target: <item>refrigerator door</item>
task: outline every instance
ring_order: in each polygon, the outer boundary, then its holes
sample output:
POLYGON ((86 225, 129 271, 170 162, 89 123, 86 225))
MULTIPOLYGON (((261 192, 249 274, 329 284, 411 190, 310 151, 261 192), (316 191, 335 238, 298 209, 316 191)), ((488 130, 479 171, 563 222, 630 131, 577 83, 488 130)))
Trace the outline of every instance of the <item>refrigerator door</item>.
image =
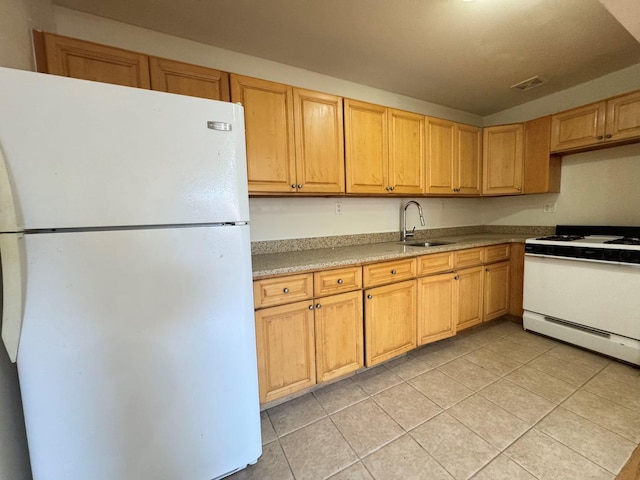
POLYGON ((212 479, 256 461, 261 453, 261 444, 250 264, 248 226, 226 226, 24 235, 27 262, 26 305, 18 356, 18 367, 33 474, 39 480, 67 480, 212 479))
MULTIPOLYGON (((4 158, 0 180, 11 185, 15 203, 0 199, 0 232, 34 229, 211 223, 245 221, 249 219, 243 108, 236 104, 30 72, 0 68, 0 145, 4 158), (18 212, 6 212, 13 207, 18 212)), ((0 194, 9 195, 4 187, 0 194)))

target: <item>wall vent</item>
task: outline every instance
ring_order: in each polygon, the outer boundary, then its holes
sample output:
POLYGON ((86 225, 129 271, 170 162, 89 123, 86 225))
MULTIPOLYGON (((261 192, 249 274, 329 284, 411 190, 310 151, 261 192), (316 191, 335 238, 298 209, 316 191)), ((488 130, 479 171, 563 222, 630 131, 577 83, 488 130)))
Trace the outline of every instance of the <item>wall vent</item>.
POLYGON ((546 82, 536 75, 528 79, 513 85, 509 88, 525 91, 534 88, 546 82))

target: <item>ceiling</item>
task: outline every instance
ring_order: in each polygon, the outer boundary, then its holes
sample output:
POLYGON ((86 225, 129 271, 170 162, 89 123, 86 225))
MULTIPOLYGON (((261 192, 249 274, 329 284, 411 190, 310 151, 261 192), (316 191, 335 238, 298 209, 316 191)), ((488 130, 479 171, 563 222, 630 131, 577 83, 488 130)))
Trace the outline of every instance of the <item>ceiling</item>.
POLYGON ((518 105, 640 62, 640 42, 597 0, 209 0, 52 0, 58 5, 226 49, 275 61, 484 116, 518 105), (524 92, 509 87, 536 75, 546 83, 524 92))

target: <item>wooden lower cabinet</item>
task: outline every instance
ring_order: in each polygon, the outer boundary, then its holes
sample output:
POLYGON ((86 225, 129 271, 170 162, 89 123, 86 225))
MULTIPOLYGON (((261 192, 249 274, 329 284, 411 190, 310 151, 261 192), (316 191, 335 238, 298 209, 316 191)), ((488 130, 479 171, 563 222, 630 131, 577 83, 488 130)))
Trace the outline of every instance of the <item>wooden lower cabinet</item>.
POLYGON ((255 312, 260 402, 264 403, 312 386, 316 383, 315 337, 314 332, 314 316, 313 305, 311 301, 301 301, 296 303, 263 309, 255 312))
POLYGON ((509 303, 510 291, 509 287, 510 281, 510 261, 506 261, 485 266, 484 279, 484 320, 487 321, 509 313, 509 303))
POLYGON ((362 313, 362 290, 330 296, 315 300, 315 333, 317 380, 319 382, 327 381, 355 371, 364 366, 363 330, 362 313))
POLYGON ((457 300, 457 284, 455 271, 447 273, 419 278, 417 282, 418 294, 417 344, 421 345, 446 338, 455 335, 458 311, 457 300))
POLYGON ((415 348, 416 344, 417 316, 417 280, 410 280, 365 290, 364 308, 365 340, 365 363, 368 367, 378 364, 415 348))
POLYGON ((484 268, 481 266, 461 270, 456 273, 457 279, 456 278, 458 293, 458 314, 456 330, 458 331, 464 329, 480 324, 483 320, 483 298, 484 268))

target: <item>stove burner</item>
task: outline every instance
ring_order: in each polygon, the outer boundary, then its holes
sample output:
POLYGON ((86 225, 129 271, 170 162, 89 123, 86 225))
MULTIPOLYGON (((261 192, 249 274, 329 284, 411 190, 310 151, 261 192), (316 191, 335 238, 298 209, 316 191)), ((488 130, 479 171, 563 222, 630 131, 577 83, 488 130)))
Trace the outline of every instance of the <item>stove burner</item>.
POLYGON ((584 239, 585 237, 581 235, 551 235, 553 236, 542 237, 535 239, 537 240, 558 241, 571 241, 584 239))
POLYGON ((603 243, 610 244, 634 245, 640 245, 640 238, 630 237, 624 237, 622 238, 614 239, 612 240, 606 241, 603 243))

